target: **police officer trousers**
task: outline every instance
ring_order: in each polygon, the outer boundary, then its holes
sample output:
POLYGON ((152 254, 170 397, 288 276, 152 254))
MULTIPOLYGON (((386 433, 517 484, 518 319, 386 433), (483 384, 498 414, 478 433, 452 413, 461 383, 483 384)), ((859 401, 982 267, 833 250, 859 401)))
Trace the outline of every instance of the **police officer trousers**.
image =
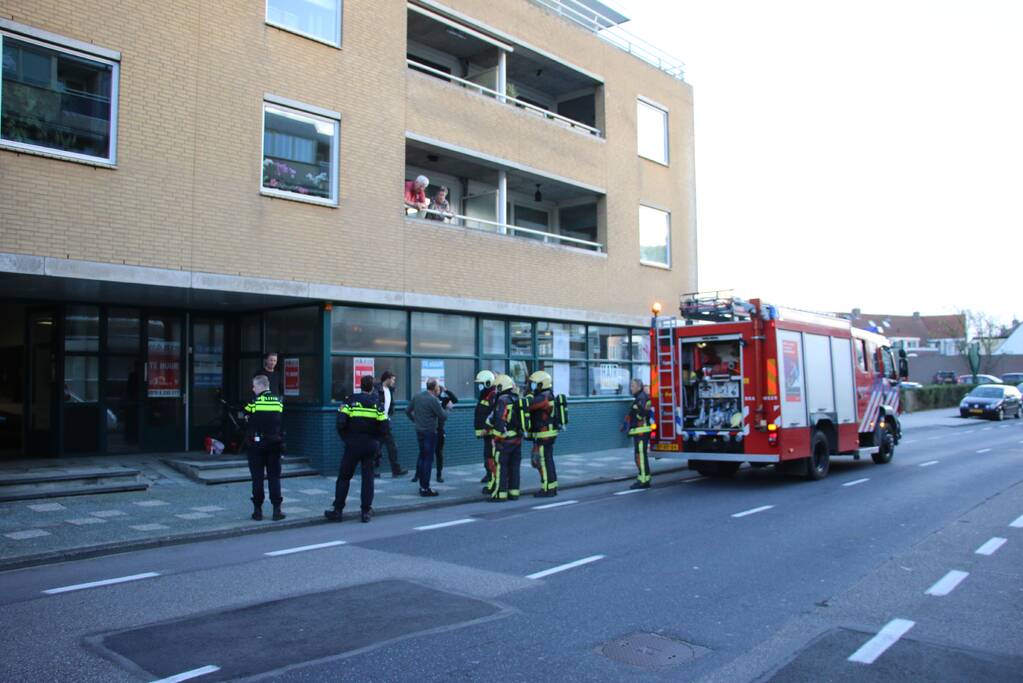
POLYGON ((544 439, 537 439, 534 446, 535 466, 539 470, 541 481, 541 491, 556 491, 558 487, 557 476, 554 458, 554 452, 555 438, 546 438, 544 439))
POLYGON ((282 467, 281 462, 281 444, 262 442, 247 445, 247 456, 249 468, 252 479, 252 501, 257 507, 264 503, 264 473, 268 484, 270 501, 272 505, 277 506, 281 505, 282 499, 280 479, 282 467))
POLYGON ((652 479, 649 468, 648 455, 650 439, 650 433, 638 434, 633 436, 635 461, 637 468, 637 481, 642 484, 648 484, 652 479))
POLYGON ((379 448, 377 440, 366 437, 350 438, 345 444, 345 449, 340 465, 335 487, 335 497, 333 505, 336 510, 340 511, 344 506, 349 492, 350 482, 354 475, 357 466, 361 465, 361 510, 365 512, 371 509, 374 496, 374 461, 379 448))
POLYGON ((492 496, 500 499, 517 498, 520 494, 521 441, 521 437, 513 440, 497 442, 496 463, 498 485, 492 496))

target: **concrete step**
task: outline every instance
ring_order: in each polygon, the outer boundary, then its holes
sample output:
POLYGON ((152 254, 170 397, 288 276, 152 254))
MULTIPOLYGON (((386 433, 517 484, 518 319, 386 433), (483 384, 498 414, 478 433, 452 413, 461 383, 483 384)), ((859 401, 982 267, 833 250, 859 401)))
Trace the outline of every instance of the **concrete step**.
POLYGON ((148 490, 148 484, 140 476, 140 470, 116 467, 104 468, 43 468, 19 472, 0 472, 0 502, 28 500, 70 496, 148 490))
MULTIPOLYGON (((252 478, 248 468, 247 460, 234 458, 215 458, 213 459, 168 459, 163 461, 169 466, 197 482, 210 485, 248 481, 252 478)), ((318 476, 320 473, 310 467, 308 458, 292 456, 285 456, 282 460, 282 478, 288 478, 306 476, 318 476)))

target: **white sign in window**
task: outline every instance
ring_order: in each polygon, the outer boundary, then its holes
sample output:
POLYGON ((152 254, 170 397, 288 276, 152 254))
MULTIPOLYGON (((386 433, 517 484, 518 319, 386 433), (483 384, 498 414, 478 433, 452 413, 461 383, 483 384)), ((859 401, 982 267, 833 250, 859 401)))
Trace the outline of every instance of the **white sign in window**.
POLYGON ((640 206, 639 217, 641 262, 656 265, 670 267, 670 214, 652 207, 640 206))
POLYGON ((337 205, 339 121, 276 104, 264 103, 264 120, 262 166, 262 193, 337 205))
POLYGON ((341 0, 267 0, 266 21, 273 25, 334 46, 340 46, 341 18, 341 0))
POLYGON ((637 100, 637 116, 638 154, 643 157, 667 165, 668 163, 668 112, 642 100, 637 100))
POLYGON ((18 150, 42 152, 80 160, 115 164, 118 74, 119 67, 116 61, 102 59, 61 46, 0 31, 0 51, 2 55, 2 80, 0 84, 0 145, 18 150))

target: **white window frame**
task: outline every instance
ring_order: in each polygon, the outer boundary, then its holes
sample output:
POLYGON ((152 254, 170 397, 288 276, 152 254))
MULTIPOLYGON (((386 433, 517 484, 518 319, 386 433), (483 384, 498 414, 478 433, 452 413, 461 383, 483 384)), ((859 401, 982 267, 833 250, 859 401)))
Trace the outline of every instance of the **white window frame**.
POLYGON ((338 38, 336 42, 331 41, 323 38, 303 31, 297 28, 271 20, 269 13, 269 8, 270 0, 265 0, 265 23, 281 30, 330 46, 341 49, 343 22, 343 0, 335 0, 337 6, 338 38))
POLYGON ((637 99, 637 152, 638 156, 664 166, 670 166, 670 154, 669 133, 670 113, 668 108, 640 95, 637 99), (663 114, 664 120, 663 151, 663 160, 647 156, 640 150, 639 140, 640 138, 640 125, 639 108, 644 106, 663 114))
POLYGON ((260 195, 332 207, 339 207, 340 164, 339 159, 341 113, 279 97, 266 93, 262 100, 259 169, 259 185, 260 195), (331 149, 331 161, 332 179, 329 199, 282 190, 264 187, 262 177, 262 165, 265 158, 266 114, 268 108, 279 110, 289 110, 307 117, 334 125, 335 129, 331 149))
POLYGON ((672 226, 672 216, 671 211, 660 207, 645 203, 641 203, 637 215, 638 220, 637 229, 638 227, 637 235, 640 239, 640 263, 646 266, 669 270, 672 268, 671 262, 672 226), (643 207, 663 213, 667 218, 666 259, 667 263, 646 260, 642 258, 641 217, 643 207))
MULTIPOLYGON (((108 157, 99 157, 56 149, 44 146, 7 140, 0 137, 0 148, 8 150, 97 166, 116 167, 117 161, 117 138, 119 106, 120 53, 97 47, 94 51, 81 48, 90 46, 78 41, 4 20, 0 20, 0 55, 2 55, 5 36, 24 42, 33 44, 57 52, 61 52, 79 58, 111 66, 110 115, 109 133, 111 138, 108 157)), ((3 87, 0 81, 0 108, 2 108, 3 87)))

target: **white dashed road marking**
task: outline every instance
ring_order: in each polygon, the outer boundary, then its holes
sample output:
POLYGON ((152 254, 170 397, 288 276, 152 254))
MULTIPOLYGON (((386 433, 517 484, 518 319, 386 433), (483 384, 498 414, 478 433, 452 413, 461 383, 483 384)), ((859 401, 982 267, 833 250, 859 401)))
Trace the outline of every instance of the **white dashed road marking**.
POLYGON ((620 496, 624 495, 628 495, 643 492, 649 489, 627 489, 629 490, 619 491, 614 493, 613 495, 620 496))
POLYGON ((195 512, 193 513, 176 514, 175 516, 181 519, 190 520, 194 520, 208 518, 212 517, 212 515, 207 513, 201 512, 195 512))
POLYGON ((555 503, 543 504, 545 505, 532 506, 532 509, 536 510, 540 510, 570 505, 578 503, 578 500, 569 500, 555 503))
POLYGON ((474 522, 478 520, 471 518, 458 519, 458 520, 430 525, 415 527, 415 530, 423 531, 455 526, 474 522))
POLYGON ((108 518, 120 516, 127 514, 122 511, 118 510, 103 510, 90 513, 93 516, 100 518, 108 518))
POLYGON ((36 537, 48 536, 52 534, 48 532, 40 529, 29 529, 31 530, 17 531, 18 532, 5 533, 4 536, 15 540, 23 540, 36 537))
POLYGON ((957 570, 950 570, 947 574, 928 589, 924 594, 935 596, 946 596, 960 584, 970 573, 957 570))
POLYGON ((991 448, 983 448, 985 449, 980 449, 975 452, 979 454, 990 452, 993 449, 991 448))
POLYGON ((1010 524, 1011 527, 1016 528, 1023 528, 1023 516, 1020 516, 1010 524))
POLYGON ((71 519, 65 520, 69 523, 78 526, 105 523, 106 520, 98 518, 92 517, 85 518, 81 518, 71 519))
POLYGON ((990 556, 995 552, 1003 545, 1007 542, 1007 539, 999 537, 993 537, 978 548, 975 552, 977 554, 990 556))
POLYGON ((189 680, 211 673, 221 670, 218 666, 209 665, 195 669, 152 682, 155 683, 180 683, 184 681, 189 680))
POLYGON ((28 507, 34 511, 39 512, 45 512, 65 510, 65 506, 58 503, 47 503, 43 504, 39 504, 29 505, 28 507))
POLYGON ((155 571, 145 573, 122 577, 91 582, 44 590, 42 593, 50 595, 87 589, 97 587, 122 583, 151 578, 159 576, 155 571))
POLYGON ((136 501, 132 503, 135 505, 141 507, 155 507, 169 505, 169 503, 161 500, 146 500, 144 501, 136 501))
POLYGON ((168 529, 169 527, 165 525, 156 523, 149 523, 151 524, 132 525, 130 528, 141 531, 152 531, 168 529))
POLYGON ((317 544, 302 546, 264 553, 267 556, 274 557, 330 547, 345 545, 346 541, 331 541, 317 544))
POLYGON ((940 461, 936 460, 932 460, 920 464, 917 466, 922 467, 926 467, 934 465, 939 463, 940 461))
POLYGON ((774 507, 773 505, 766 505, 730 515, 734 518, 738 518, 758 513, 764 511, 768 510, 774 507))
POLYGON ((571 569, 604 559, 605 555, 594 555, 577 561, 558 566, 529 575, 525 578, 532 580, 536 580, 557 573, 571 569))
POLYGON ((849 657, 848 661, 866 664, 871 664, 882 654, 893 645, 915 625, 914 621, 903 619, 894 619, 887 624, 876 636, 868 641, 849 657))
POLYGON ((853 486, 867 482, 870 478, 863 478, 856 480, 842 484, 843 487, 848 487, 853 486))
POLYGON ((206 506, 196 507, 190 508, 197 512, 204 512, 208 513, 220 511, 226 509, 220 506, 210 505, 212 506, 206 506))

